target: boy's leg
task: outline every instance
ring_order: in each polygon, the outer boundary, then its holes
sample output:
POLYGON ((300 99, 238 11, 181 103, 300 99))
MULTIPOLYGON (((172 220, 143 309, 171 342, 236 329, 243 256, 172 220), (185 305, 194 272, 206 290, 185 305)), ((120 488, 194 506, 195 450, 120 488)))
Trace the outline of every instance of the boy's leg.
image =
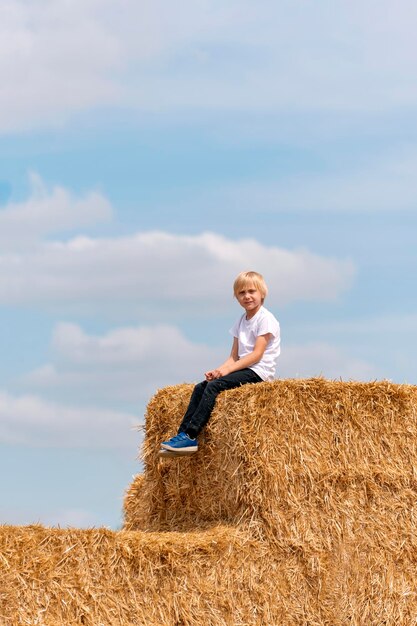
POLYGON ((198 407, 203 395, 205 389, 208 381, 203 381, 197 384, 196 384, 191 395, 187 410, 179 427, 178 433, 186 431, 187 426, 198 407))
POLYGON ((200 402, 207 384, 207 381, 203 381, 195 385, 185 414, 178 430, 178 434, 168 440, 161 443, 160 456, 175 456, 197 452, 198 448, 198 443, 195 441, 191 441, 190 439, 185 433, 187 425, 198 406, 200 402))
POLYGON ((160 455, 167 455, 167 451, 173 456, 179 456, 191 454, 198 450, 197 436, 208 422, 218 394, 222 391, 240 386, 247 383, 251 383, 262 382, 262 379, 253 371, 249 367, 213 381, 204 381, 196 385, 194 389, 186 412, 177 435, 166 442, 162 442, 161 447, 160 455))
POLYGON ((205 382, 204 389, 197 407, 192 414, 191 411, 189 417, 185 422, 185 417, 180 427, 180 432, 185 432, 190 438, 195 439, 207 423, 214 407, 217 396, 220 392, 240 386, 244 384, 251 383, 262 382, 262 380, 251 368, 246 368, 232 373, 213 381, 205 382))

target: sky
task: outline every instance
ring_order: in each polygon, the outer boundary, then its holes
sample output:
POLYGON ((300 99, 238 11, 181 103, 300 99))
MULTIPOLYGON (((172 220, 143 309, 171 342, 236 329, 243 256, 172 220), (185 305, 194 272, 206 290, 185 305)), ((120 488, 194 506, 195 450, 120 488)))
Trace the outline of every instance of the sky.
POLYGON ((198 381, 227 357, 231 346, 230 328, 241 312, 232 292, 233 279, 243 269, 262 272, 270 290, 265 304, 281 322, 282 343, 277 378, 322 376, 345 380, 383 380, 414 384, 417 377, 416 351, 417 301, 414 278, 417 267, 417 45, 415 35, 417 5, 409 0, 317 0, 258 0, 183 0, 177 4, 165 0, 0 0, 0 468, 1 474, 0 523, 121 528, 123 495, 135 474, 142 471, 139 453, 147 402, 161 386, 198 381))

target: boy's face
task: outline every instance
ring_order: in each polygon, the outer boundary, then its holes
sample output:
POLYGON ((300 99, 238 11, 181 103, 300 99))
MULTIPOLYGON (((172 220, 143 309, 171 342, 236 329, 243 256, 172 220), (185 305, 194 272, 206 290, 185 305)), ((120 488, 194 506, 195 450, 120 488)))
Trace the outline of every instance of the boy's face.
POLYGON ((240 305, 245 309, 247 319, 249 319, 255 315, 258 311, 262 305, 262 295, 258 289, 256 288, 254 284, 249 282, 245 285, 237 292, 236 296, 240 305))

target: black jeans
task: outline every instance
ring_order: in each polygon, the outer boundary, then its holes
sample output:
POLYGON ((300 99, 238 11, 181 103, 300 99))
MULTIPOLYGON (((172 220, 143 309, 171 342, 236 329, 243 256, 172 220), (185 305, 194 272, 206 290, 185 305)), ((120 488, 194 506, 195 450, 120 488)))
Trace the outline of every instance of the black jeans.
POLYGON ((217 396, 220 392, 240 386, 244 384, 262 382, 262 380, 259 375, 249 368, 246 368, 232 373, 212 381, 203 381, 199 383, 194 387, 187 410, 181 423, 178 432, 184 432, 192 438, 196 438, 207 423, 214 407, 217 396))

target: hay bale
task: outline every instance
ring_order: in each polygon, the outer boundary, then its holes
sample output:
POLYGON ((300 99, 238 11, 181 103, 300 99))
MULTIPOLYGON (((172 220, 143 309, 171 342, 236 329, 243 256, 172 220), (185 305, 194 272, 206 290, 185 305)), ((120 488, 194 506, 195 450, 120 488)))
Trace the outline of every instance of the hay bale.
POLYGON ((417 387, 387 383, 345 383, 313 379, 249 385, 220 394, 197 456, 164 460, 158 458, 159 442, 174 433, 189 400, 192 385, 181 385, 160 390, 148 405, 144 451, 145 473, 135 478, 125 497, 125 530, 117 532, 104 529, 87 530, 0 526, 0 624, 8 626, 117 626, 314 626, 408 626, 417 623, 417 516, 417 387))
POLYGON ((139 626, 194 626, 198 624, 220 626, 274 623, 275 616, 271 616, 268 600, 273 591, 264 547, 237 529, 218 526, 205 532, 187 533, 163 533, 115 532, 103 529, 82 530, 45 528, 41 526, 22 527, 2 526, 0 530, 0 624, 7 626, 33 625, 52 626, 139 626))
POLYGON ((359 383, 332 382, 321 379, 279 381, 246 386, 220 394, 198 455, 188 458, 158 460, 159 442, 174 433, 188 402, 192 386, 184 385, 164 389, 157 393, 148 406, 143 454, 145 469, 144 477, 133 483, 125 499, 126 528, 158 531, 202 529, 220 523, 235 525, 269 547, 270 567, 282 572, 286 583, 278 592, 273 604, 275 615, 285 609, 296 623, 363 624, 413 624, 417 618, 416 554, 417 387, 408 385, 395 385, 388 382, 359 383))

